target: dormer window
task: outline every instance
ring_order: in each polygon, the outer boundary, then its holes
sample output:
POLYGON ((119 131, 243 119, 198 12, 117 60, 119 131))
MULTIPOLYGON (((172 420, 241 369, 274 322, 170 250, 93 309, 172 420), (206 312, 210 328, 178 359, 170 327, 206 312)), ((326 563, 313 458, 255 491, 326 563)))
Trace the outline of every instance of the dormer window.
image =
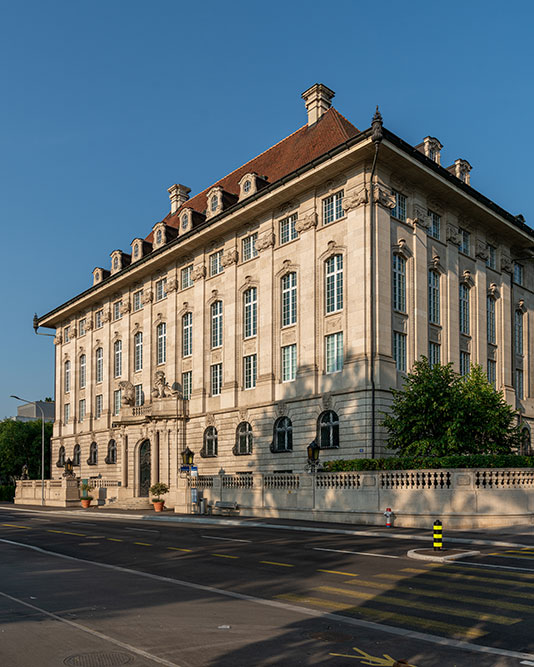
POLYGON ((135 244, 133 251, 133 255, 136 260, 139 256, 139 245, 137 244, 135 244))
POLYGON ((211 189, 207 194, 207 199, 206 218, 210 218, 215 216, 219 214, 223 211, 223 191, 222 187, 218 186, 211 189))
POLYGON ((153 242, 154 248, 158 248, 165 244, 169 241, 168 227, 166 226, 164 222, 159 222, 154 225, 153 230, 153 242))
POLYGON ((266 179, 253 172, 245 174, 240 180, 239 183, 240 190, 239 201, 254 194, 263 187, 267 183, 266 179))
POLYGON ((463 159, 457 159, 454 164, 447 168, 448 171, 453 174, 463 182, 469 185, 470 183, 470 172, 472 168, 469 162, 463 159))
POLYGON ((121 270, 131 262, 131 256, 122 252, 121 250, 116 250, 111 253, 111 273, 113 274, 121 270))
POLYGON ((213 196, 211 199, 211 211, 214 212, 216 211, 218 206, 219 200, 218 196, 213 196))
POLYGON ((119 266, 119 260, 118 256, 115 256, 113 260, 113 266, 114 270, 117 270, 119 266))
POLYGON ((96 267, 93 271, 93 285, 95 285, 99 283, 111 273, 107 270, 103 269, 100 267, 96 267))
POLYGON ((184 213, 181 220, 181 225, 183 230, 186 230, 188 226, 189 221, 189 217, 188 213, 184 213))
POLYGON ((150 252, 151 248, 151 244, 145 241, 141 238, 134 238, 131 243, 131 255, 132 261, 136 261, 140 259, 145 255, 150 252))

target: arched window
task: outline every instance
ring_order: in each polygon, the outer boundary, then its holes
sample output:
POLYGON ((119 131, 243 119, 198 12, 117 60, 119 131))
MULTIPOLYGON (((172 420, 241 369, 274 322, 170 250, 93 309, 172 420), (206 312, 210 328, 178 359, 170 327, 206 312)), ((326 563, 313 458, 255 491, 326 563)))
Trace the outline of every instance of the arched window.
POLYGON ((523 314, 521 310, 515 310, 515 316, 514 327, 515 353, 521 355, 523 354, 523 314))
POLYGON ((143 366, 143 336, 142 332, 139 332, 134 335, 134 372, 142 370, 143 366))
POLYGON ((470 334, 470 292, 469 288, 466 284, 462 283, 459 288, 459 309, 460 329, 460 333, 468 335, 470 334))
POLYGON ((162 231, 161 229, 156 231, 156 243, 157 245, 161 244, 162 240, 162 231))
POLYGON ((326 313, 338 311, 343 309, 343 255, 337 254, 325 261, 325 307, 326 313))
POLYGON ((166 323, 162 323, 157 326, 157 364, 162 364, 166 362, 166 323))
POLYGON ((430 323, 440 325, 440 277, 438 272, 434 270, 429 270, 428 275, 428 318, 430 323))
POLYGON ((317 426, 318 426, 317 441, 321 449, 335 448, 339 448, 339 416, 333 411, 329 410, 324 412, 319 416, 317 426))
POLYGON ((113 262, 113 268, 116 269, 118 268, 119 260, 118 261, 118 256, 115 256, 113 262))
POLYGON ((270 451, 277 452, 292 451, 293 447, 292 438, 292 422, 288 417, 284 416, 279 418, 274 422, 273 433, 273 443, 270 451))
POLYGON ((79 443, 74 446, 73 453, 73 466, 80 466, 80 462, 81 450, 79 443))
POLYGON ((65 463, 65 448, 64 446, 60 446, 58 454, 58 459, 56 465, 58 467, 64 467, 65 463))
POLYGON ((98 449, 97 444, 96 442, 92 442, 90 446, 89 454, 89 458, 87 460, 87 464, 90 465, 96 465, 98 460, 98 449))
POLYGON ((393 258, 392 272, 393 282, 393 309, 402 312, 406 312, 406 260, 401 256, 394 253, 393 258))
POLYGON ((96 382, 99 383, 103 381, 103 348, 98 348, 96 351, 96 382))
POLYGON ((191 356, 192 352, 192 312, 188 312, 183 315, 182 320, 182 356, 187 357, 191 356))
POLYGON ((137 258, 139 255, 139 246, 137 243, 134 247, 134 258, 137 258))
POLYGON ((79 361, 79 385, 81 389, 86 388, 86 354, 81 354, 79 361))
POLYGON ((114 344, 114 377, 116 378, 121 376, 122 372, 122 340, 117 340, 114 344))
POLYGON ((252 453, 253 445, 253 435, 252 426, 247 422, 241 422, 238 426, 236 432, 236 443, 233 451, 234 455, 247 455, 252 453))
POLYGON ((218 198, 216 195, 211 198, 211 211, 214 212, 215 212, 218 206, 218 202, 219 202, 218 198))
POLYGON ((487 342, 492 344, 496 344, 496 330, 495 307, 495 298, 492 296, 487 296, 487 342))
POLYGON ((244 312, 243 323, 243 334, 244 338, 249 338, 257 335, 257 287, 251 287, 244 292, 243 299, 243 308, 244 312))
POLYGON ((71 363, 70 361, 66 361, 64 365, 64 389, 65 393, 71 392, 70 391, 70 379, 71 363))
POLYGON ((223 334, 223 320, 222 301, 218 300, 211 305, 211 347, 216 348, 222 346, 223 334))
POLYGON ((107 456, 105 460, 106 464, 116 464, 117 460, 117 450, 116 441, 113 439, 111 439, 108 444, 108 449, 107 456))
POLYGON ((282 326, 287 326, 295 324, 297 320, 297 276, 296 272, 292 272, 283 276, 281 280, 282 322, 282 326))
POLYGON ((204 434, 204 445, 200 455, 203 457, 216 457, 218 454, 218 435, 217 430, 214 426, 210 426, 205 429, 204 434))

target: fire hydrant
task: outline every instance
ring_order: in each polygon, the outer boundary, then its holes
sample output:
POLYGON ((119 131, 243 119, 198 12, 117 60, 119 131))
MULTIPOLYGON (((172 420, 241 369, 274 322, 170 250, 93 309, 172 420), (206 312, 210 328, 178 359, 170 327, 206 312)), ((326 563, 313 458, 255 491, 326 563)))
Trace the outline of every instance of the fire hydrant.
POLYGON ((388 507, 384 513, 384 515, 386 518, 386 527, 392 527, 392 520, 393 514, 392 509, 388 507))

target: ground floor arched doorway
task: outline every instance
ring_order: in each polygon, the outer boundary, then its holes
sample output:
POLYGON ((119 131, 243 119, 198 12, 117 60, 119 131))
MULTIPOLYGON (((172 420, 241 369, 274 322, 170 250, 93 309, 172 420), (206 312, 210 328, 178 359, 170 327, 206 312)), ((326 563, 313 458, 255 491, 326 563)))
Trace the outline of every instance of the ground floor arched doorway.
POLYGON ((149 493, 151 478, 151 446, 149 440, 144 440, 139 447, 139 497, 148 497, 149 493))

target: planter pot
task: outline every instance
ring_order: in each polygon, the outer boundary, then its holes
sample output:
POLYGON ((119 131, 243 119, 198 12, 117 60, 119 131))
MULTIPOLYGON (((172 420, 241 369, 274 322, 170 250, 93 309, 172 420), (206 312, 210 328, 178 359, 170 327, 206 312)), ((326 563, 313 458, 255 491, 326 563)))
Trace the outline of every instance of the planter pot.
POLYGON ((89 508, 91 504, 91 499, 82 498, 81 500, 81 504, 82 508, 89 508))
POLYGON ((154 510, 157 512, 162 512, 164 507, 164 501, 155 501, 157 502, 153 502, 154 510))

